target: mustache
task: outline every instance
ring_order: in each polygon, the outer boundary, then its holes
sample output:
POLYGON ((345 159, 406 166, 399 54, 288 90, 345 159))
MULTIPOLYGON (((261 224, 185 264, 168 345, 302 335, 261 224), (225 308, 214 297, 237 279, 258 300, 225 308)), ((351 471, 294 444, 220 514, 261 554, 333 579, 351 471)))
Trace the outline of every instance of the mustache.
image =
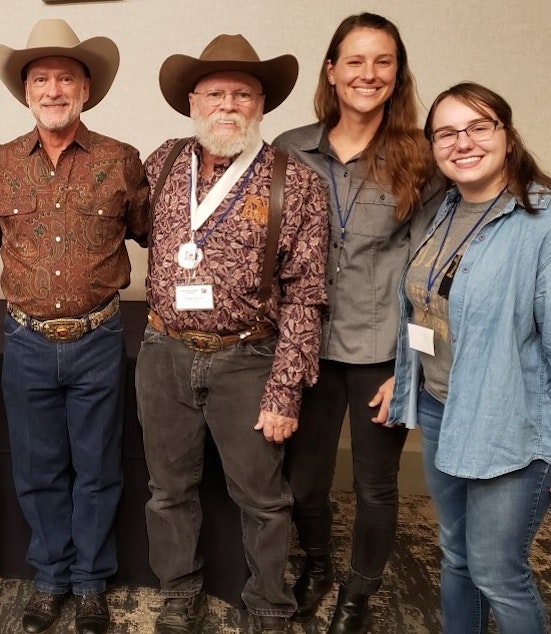
POLYGON ((41 100, 37 103, 42 106, 62 106, 69 105, 69 101, 65 99, 60 99, 62 100, 53 100, 55 101, 47 100, 41 100))
POLYGON ((214 125, 220 123, 233 123, 237 125, 241 130, 246 125, 246 121, 244 117, 236 113, 225 114, 219 113, 215 113, 208 117, 207 121, 209 125, 214 125))

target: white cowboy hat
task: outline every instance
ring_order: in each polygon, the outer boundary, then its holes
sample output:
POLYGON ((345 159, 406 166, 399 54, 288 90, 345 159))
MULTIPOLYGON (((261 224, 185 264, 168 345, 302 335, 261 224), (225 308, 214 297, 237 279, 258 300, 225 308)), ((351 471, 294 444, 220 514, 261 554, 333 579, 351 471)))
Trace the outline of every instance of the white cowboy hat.
POLYGON ((52 56, 68 57, 78 60, 87 68, 90 78, 89 100, 83 105, 83 110, 88 110, 99 103, 105 96, 109 90, 116 75, 119 64, 119 52, 115 43, 107 37, 95 37, 81 42, 73 30, 63 19, 45 19, 36 23, 31 32, 25 49, 16 50, 0 44, 0 78, 7 88, 23 105, 27 105, 24 84, 26 66, 31 62, 40 58, 52 56))
POLYGON ((159 82, 162 94, 171 107, 186 116, 190 116, 190 108, 188 96, 202 77, 212 73, 223 71, 237 71, 246 72, 258 78, 262 85, 265 96, 264 113, 273 110, 285 100, 295 85, 298 74, 298 62, 293 55, 284 55, 265 61, 260 61, 259 57, 248 41, 241 35, 229 35, 223 34, 218 36, 208 44, 198 59, 182 54, 176 54, 169 57, 162 64, 159 75, 159 82))

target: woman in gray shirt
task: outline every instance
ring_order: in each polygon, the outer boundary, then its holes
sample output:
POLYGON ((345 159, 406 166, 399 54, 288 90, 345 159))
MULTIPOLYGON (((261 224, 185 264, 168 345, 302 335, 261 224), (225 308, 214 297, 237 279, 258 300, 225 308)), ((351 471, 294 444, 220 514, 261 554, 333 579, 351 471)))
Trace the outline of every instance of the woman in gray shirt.
MULTIPOLYGON (((407 431, 403 426, 385 427, 392 389, 399 311, 397 291, 400 275, 408 259, 412 240, 412 216, 428 198, 439 198, 423 181, 430 161, 428 147, 417 125, 414 81, 407 62, 406 50, 396 27, 383 17, 365 12, 345 19, 335 32, 322 66, 314 104, 319 122, 281 134, 273 143, 313 168, 327 184, 331 198, 331 238, 327 274, 329 308, 324 322, 319 383, 304 391, 298 432, 286 443, 286 470, 295 497, 294 518, 301 546, 306 553, 305 567, 294 588, 298 606, 294 619, 303 622, 313 617, 321 600, 333 583, 330 489, 332 485, 339 437, 345 412, 349 407, 355 488, 357 503, 350 572, 340 589, 337 607, 328 634, 359 634, 367 631, 368 597, 377 591, 395 538, 398 504, 397 473, 407 431)), ((428 204, 422 216, 416 215, 415 230, 424 231, 436 206, 428 204)))

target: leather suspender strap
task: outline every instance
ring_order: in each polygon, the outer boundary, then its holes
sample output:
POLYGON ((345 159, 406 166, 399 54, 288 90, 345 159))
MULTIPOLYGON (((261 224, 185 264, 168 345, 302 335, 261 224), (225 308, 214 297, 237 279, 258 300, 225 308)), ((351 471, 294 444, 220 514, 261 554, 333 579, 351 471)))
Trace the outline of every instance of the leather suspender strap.
POLYGON ((269 212, 267 230, 265 251, 260 286, 258 292, 258 297, 260 301, 259 313, 259 317, 263 319, 264 307, 271 294, 273 274, 275 269, 279 236, 284 202, 285 177, 288 159, 288 155, 276 149, 275 154, 270 191, 269 206, 269 212))
POLYGON ((175 161, 185 144, 190 139, 186 138, 182 138, 177 140, 167 156, 164 163, 158 178, 153 195, 150 202, 151 216, 151 221, 152 221, 154 209, 159 196, 169 173, 175 161))
POLYGON ((161 191, 166 181, 168 175, 176 159, 180 153, 188 138, 182 138, 177 140, 167 156, 161 170, 152 196, 150 202, 149 225, 148 248, 148 263, 146 281, 146 294, 150 288, 150 273, 152 258, 152 243, 153 221, 155 207, 161 191))
MULTIPOLYGON (((271 294, 272 281, 276 263, 277 251, 284 200, 285 177, 288 159, 288 155, 276 149, 275 154, 270 191, 268 220, 265 251, 258 297, 260 301, 258 313, 258 319, 263 320, 265 304, 271 294)), ((148 273, 145 287, 149 288, 149 268, 151 264, 151 255, 153 220, 155 206, 165 182, 176 159, 189 138, 182 138, 176 142, 167 156, 160 173, 150 203, 150 217, 148 273)))

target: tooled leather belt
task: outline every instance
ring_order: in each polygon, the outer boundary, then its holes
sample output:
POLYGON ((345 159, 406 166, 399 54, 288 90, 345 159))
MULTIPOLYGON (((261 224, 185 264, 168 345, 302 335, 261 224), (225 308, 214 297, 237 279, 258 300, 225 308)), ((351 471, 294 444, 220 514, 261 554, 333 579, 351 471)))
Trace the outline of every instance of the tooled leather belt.
POLYGON ((7 302, 7 311, 16 322, 40 334, 50 341, 57 342, 69 342, 78 340, 85 334, 97 328, 113 316, 119 309, 119 294, 117 293, 106 305, 85 315, 73 317, 50 319, 39 319, 29 315, 13 304, 7 302))
POLYGON ((151 309, 148 314, 148 322, 154 329, 167 334, 171 337, 182 341, 185 345, 194 350, 208 353, 217 352, 227 348, 233 347, 241 343, 259 341, 267 338, 275 334, 274 328, 266 322, 259 322, 248 328, 238 333, 232 334, 221 334, 210 332, 195 330, 176 330, 166 325, 161 317, 151 309))

